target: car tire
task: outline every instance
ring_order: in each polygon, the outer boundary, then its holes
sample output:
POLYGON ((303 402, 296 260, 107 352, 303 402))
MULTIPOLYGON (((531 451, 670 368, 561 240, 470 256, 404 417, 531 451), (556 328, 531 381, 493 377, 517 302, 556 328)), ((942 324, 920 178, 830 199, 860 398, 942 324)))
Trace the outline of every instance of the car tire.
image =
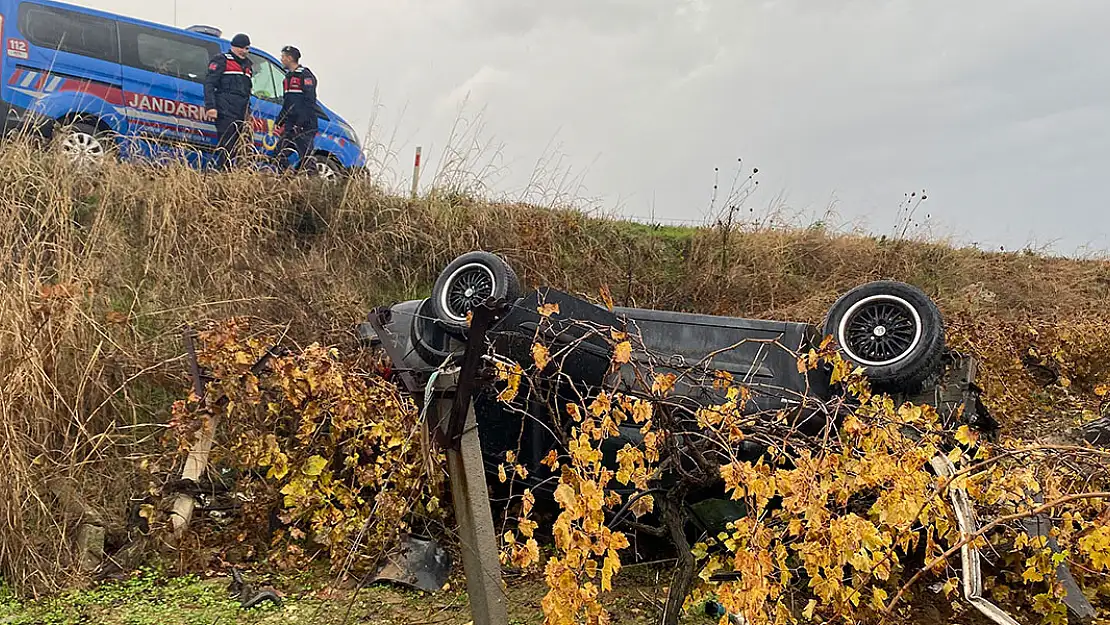
POLYGON ((509 264, 497 255, 482 251, 475 251, 460 256, 451 262, 440 274, 433 287, 431 298, 435 316, 449 332, 459 335, 464 334, 468 326, 467 315, 474 307, 490 299, 517 300, 521 295, 521 288, 518 276, 509 264))
POLYGON ((943 318, 935 302, 917 287, 894 281, 876 281, 859 286, 840 297, 829 310, 824 323, 824 336, 832 336, 843 357, 852 364, 862 367, 874 388, 899 392, 914 392, 939 369, 946 346, 943 318))
POLYGON ((312 175, 329 182, 339 181, 343 179, 345 171, 342 165, 332 156, 324 154, 315 154, 308 157, 312 175))
POLYGON ((410 340, 414 350, 421 359, 432 368, 440 368, 448 359, 458 354, 460 350, 453 349, 452 338, 444 329, 437 324, 432 307, 432 303, 429 298, 420 305, 410 327, 410 340))
POLYGON ((96 164, 108 159, 114 154, 116 146, 113 133, 100 129, 94 124, 86 122, 77 122, 58 127, 57 136, 62 153, 83 164, 96 164))

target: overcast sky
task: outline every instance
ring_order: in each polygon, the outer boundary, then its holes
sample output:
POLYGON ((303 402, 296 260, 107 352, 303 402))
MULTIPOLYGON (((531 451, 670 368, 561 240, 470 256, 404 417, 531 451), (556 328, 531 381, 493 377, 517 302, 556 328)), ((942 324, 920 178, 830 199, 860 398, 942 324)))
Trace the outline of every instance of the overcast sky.
MULTIPOLYGON (((717 166, 724 186, 728 188, 739 158, 759 169, 760 190, 748 202, 758 213, 773 205, 818 216, 835 200, 836 224, 856 224, 884 234, 892 229, 903 194, 924 188, 930 197, 919 211, 941 233, 988 248, 1050 245, 1067 255, 1084 246, 1110 248, 1107 176, 1110 166, 1110 2, 1091 0, 315 0, 178 0, 177 24, 210 23, 229 35, 246 30, 256 46, 274 53, 287 43, 301 47, 305 63, 320 77, 320 98, 361 130, 377 119, 370 141, 391 144, 401 160, 390 167, 401 184, 410 175, 412 150, 422 144, 428 166, 434 169, 467 94, 463 117, 483 116, 482 138, 503 145, 495 191, 519 194, 544 154, 555 155, 585 186, 569 189, 629 216, 698 221, 707 213, 717 166)), ((166 23, 174 22, 174 0, 82 0, 82 4, 166 23)))

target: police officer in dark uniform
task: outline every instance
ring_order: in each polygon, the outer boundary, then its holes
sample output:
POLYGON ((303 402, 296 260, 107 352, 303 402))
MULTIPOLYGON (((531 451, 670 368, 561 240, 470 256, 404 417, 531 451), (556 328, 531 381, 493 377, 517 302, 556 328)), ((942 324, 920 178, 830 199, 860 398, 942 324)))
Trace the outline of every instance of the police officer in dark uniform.
POLYGON ((208 119, 215 122, 218 136, 217 155, 217 168, 227 170, 232 156, 238 148, 249 114, 250 99, 252 91, 252 63, 248 56, 250 40, 246 34, 239 33, 232 39, 230 51, 216 56, 210 61, 204 85, 205 105, 208 119))
POLYGON ((314 74, 306 67, 300 64, 301 53, 296 47, 286 46, 282 51, 282 62, 287 71, 283 84, 283 106, 275 125, 281 128, 281 144, 279 150, 279 163, 282 169, 288 169, 290 165, 290 158, 294 152, 299 157, 295 170, 300 171, 305 165, 312 151, 318 126, 316 103, 317 80, 314 74))

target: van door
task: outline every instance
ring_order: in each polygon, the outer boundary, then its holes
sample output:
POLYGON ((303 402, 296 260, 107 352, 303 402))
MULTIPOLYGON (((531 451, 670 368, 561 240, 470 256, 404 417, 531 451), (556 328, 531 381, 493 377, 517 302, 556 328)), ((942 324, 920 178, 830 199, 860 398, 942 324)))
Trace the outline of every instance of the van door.
POLYGON ((121 22, 119 26, 125 106, 136 146, 142 151, 156 157, 184 157, 192 162, 202 159, 203 153, 214 150, 217 142, 215 125, 205 119, 203 84, 210 60, 222 51, 216 41, 144 25, 121 22))
POLYGON ((253 65, 253 80, 251 106, 253 119, 254 143, 257 150, 270 157, 276 155, 280 137, 276 132, 275 123, 282 107, 284 71, 280 65, 261 55, 253 52, 248 55, 253 65))
POLYGON ((117 132, 125 132, 125 120, 120 112, 122 97, 117 24, 115 20, 71 9, 25 1, 20 4, 16 15, 6 14, 3 73, 4 99, 17 110, 25 111, 29 109, 52 119, 61 119, 75 113, 97 118, 117 132))

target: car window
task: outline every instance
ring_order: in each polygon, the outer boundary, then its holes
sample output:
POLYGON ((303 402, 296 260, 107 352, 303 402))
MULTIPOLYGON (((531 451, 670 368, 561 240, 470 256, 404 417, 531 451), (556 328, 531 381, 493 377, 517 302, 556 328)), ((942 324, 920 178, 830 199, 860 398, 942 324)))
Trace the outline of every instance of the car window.
POLYGON ((19 15, 19 27, 24 36, 34 45, 50 49, 73 53, 111 62, 119 62, 119 50, 116 21, 58 8, 26 3, 20 4, 19 15))
POLYGON ((218 44, 190 37, 146 27, 125 23, 120 25, 120 35, 123 51, 123 63, 132 67, 195 82, 203 82, 210 59, 220 52, 218 44))
POLYGON ((249 55, 253 66, 253 77, 252 94, 257 97, 273 101, 280 101, 283 96, 283 82, 285 75, 282 68, 264 57, 253 53, 249 55))

